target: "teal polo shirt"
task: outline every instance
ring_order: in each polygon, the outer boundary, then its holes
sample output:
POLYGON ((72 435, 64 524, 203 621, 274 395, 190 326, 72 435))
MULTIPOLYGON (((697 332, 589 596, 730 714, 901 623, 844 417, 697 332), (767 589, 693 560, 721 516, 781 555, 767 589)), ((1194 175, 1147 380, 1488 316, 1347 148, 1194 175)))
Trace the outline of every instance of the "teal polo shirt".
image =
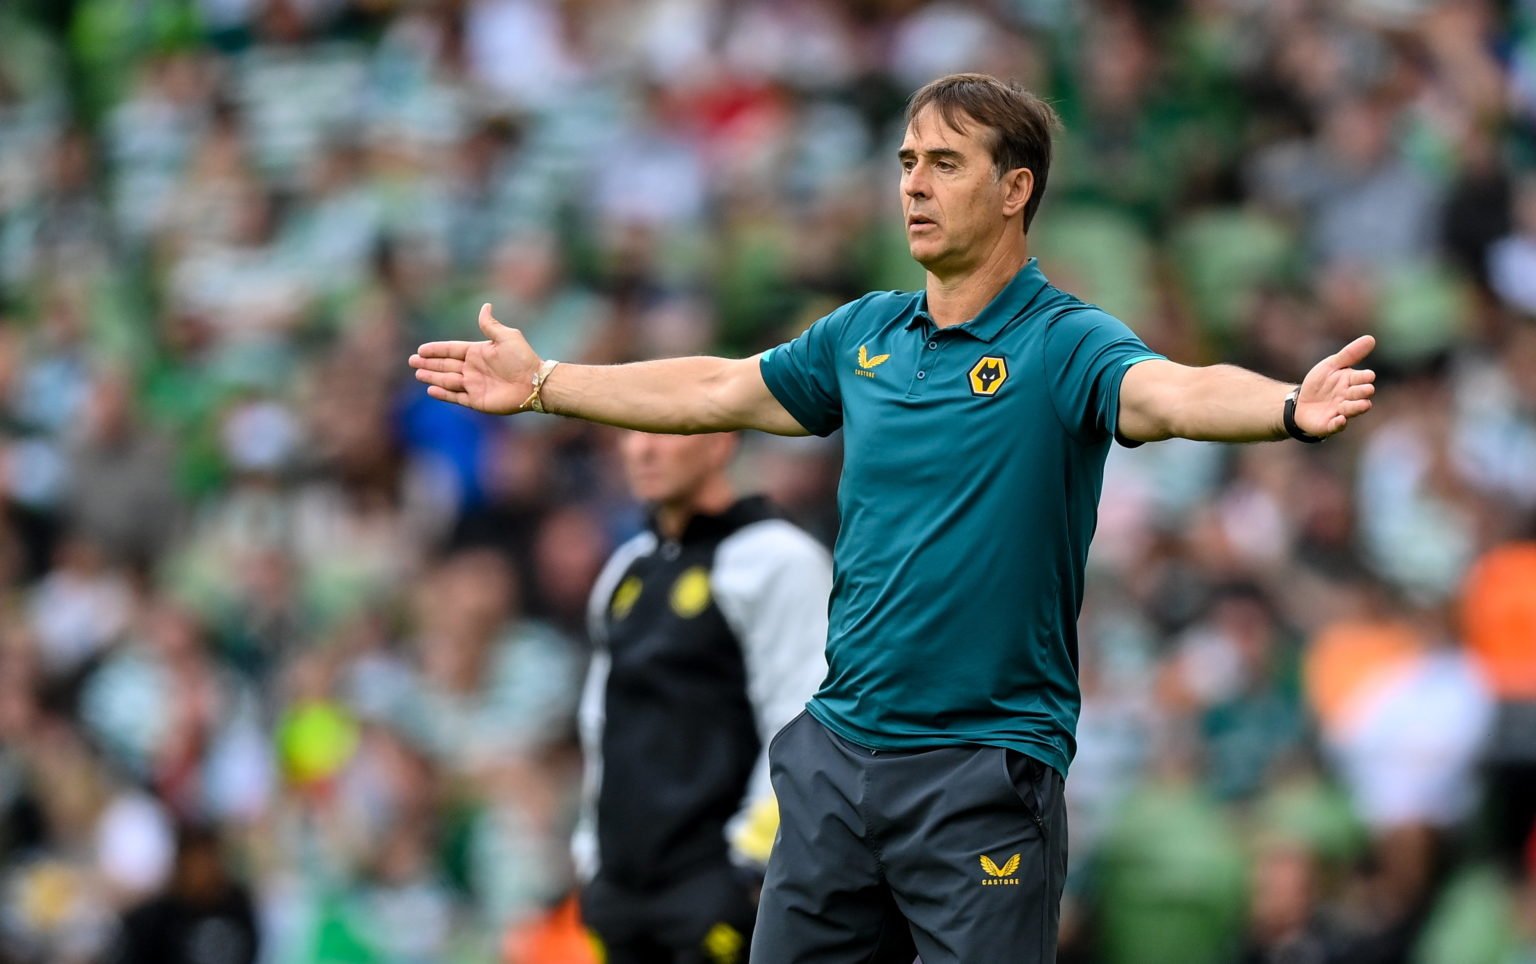
POLYGON ((808 705, 809 713, 842 737, 869 748, 901 750, 964 743, 1011 747, 1065 773, 1073 756, 1080 701, 1076 623, 1082 600, 1084 565, 1095 526, 1105 459, 1115 433, 1121 380, 1129 366, 1158 356, 1116 318, 1052 286, 1032 259, 976 317, 961 325, 939 329, 927 312, 925 293, 878 292, 843 306, 761 357, 761 372, 771 393, 806 430, 821 436, 844 431, 844 463, 838 498, 841 519, 830 608, 827 679, 808 705))

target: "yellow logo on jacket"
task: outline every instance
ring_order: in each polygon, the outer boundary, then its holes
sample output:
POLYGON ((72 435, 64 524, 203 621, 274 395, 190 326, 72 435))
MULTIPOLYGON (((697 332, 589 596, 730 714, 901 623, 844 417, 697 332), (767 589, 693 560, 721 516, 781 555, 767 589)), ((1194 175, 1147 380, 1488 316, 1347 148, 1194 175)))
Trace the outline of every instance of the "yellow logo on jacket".
POLYGON ((989 886, 1006 885, 1020 885, 1016 875, 1021 862, 1021 854, 1017 853, 1011 856, 1000 868, 989 856, 983 854, 979 857, 981 866, 988 877, 982 880, 980 884, 989 886))
POLYGON ((670 596, 671 607, 676 614, 685 619, 691 619, 702 613, 711 601, 711 592, 708 572, 702 566, 694 566, 682 573, 673 585, 670 596))
POLYGON ((872 378, 876 377, 873 370, 887 361, 890 357, 889 353, 876 355, 872 357, 868 355, 867 346, 861 345, 858 351, 858 362, 859 368, 855 370, 854 374, 872 378))
POLYGON ((972 394, 979 397, 993 397, 1008 378, 1008 369, 1006 360, 999 356, 984 356, 973 366, 968 375, 972 394))
POLYGON ((631 575, 621 582, 611 598, 610 609, 611 616, 615 620, 623 620, 633 608, 642 593, 643 581, 637 576, 631 575))
POLYGON ((712 926, 703 939, 702 945, 710 960, 719 964, 734 964, 740 960, 746 947, 746 938, 739 930, 724 922, 719 922, 712 926))

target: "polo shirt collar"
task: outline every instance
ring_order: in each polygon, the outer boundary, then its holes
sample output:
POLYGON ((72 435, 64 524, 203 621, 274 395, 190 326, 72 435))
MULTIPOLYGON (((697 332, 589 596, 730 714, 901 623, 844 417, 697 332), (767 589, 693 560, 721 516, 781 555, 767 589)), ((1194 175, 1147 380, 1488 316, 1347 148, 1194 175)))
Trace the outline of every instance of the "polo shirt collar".
MULTIPOLYGON (((1009 283, 973 318, 955 327, 957 331, 963 332, 983 342, 991 342, 1001 333, 1004 327, 1034 300, 1048 282, 1040 270, 1036 258, 1030 258, 1009 283)), ((927 308, 927 294, 924 290, 916 301, 913 315, 905 326, 910 329, 921 324, 934 325, 927 308)))

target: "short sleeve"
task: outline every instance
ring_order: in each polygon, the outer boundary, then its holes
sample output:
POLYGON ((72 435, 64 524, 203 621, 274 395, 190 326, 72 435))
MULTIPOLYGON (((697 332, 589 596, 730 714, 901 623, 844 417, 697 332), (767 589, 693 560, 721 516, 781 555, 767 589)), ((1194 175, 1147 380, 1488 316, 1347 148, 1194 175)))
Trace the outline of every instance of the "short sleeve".
POLYGON ((859 302, 854 302, 843 306, 817 321, 798 337, 765 352, 760 359, 760 368, 765 383, 776 399, 808 432, 825 437, 840 428, 843 422, 842 401, 835 365, 840 337, 847 320, 859 302))
POLYGON ((1126 371, 1137 362, 1165 357, 1153 351, 1124 323, 1096 307, 1067 311, 1054 317, 1046 329, 1044 349, 1045 375, 1058 416, 1071 434, 1080 441, 1097 442, 1115 434, 1118 414, 1120 386, 1126 371))

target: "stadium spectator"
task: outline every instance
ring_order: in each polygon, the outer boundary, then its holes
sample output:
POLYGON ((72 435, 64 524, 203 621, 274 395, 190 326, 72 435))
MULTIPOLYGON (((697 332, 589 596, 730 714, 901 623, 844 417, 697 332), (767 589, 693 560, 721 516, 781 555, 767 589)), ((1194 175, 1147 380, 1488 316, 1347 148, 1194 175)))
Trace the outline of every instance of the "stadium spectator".
POLYGON ((107 957, 115 964, 168 963, 253 964, 259 959, 261 947, 254 898, 247 886, 229 873, 219 836, 206 827, 184 826, 178 831, 174 863, 166 890, 126 913, 118 944, 107 957))

